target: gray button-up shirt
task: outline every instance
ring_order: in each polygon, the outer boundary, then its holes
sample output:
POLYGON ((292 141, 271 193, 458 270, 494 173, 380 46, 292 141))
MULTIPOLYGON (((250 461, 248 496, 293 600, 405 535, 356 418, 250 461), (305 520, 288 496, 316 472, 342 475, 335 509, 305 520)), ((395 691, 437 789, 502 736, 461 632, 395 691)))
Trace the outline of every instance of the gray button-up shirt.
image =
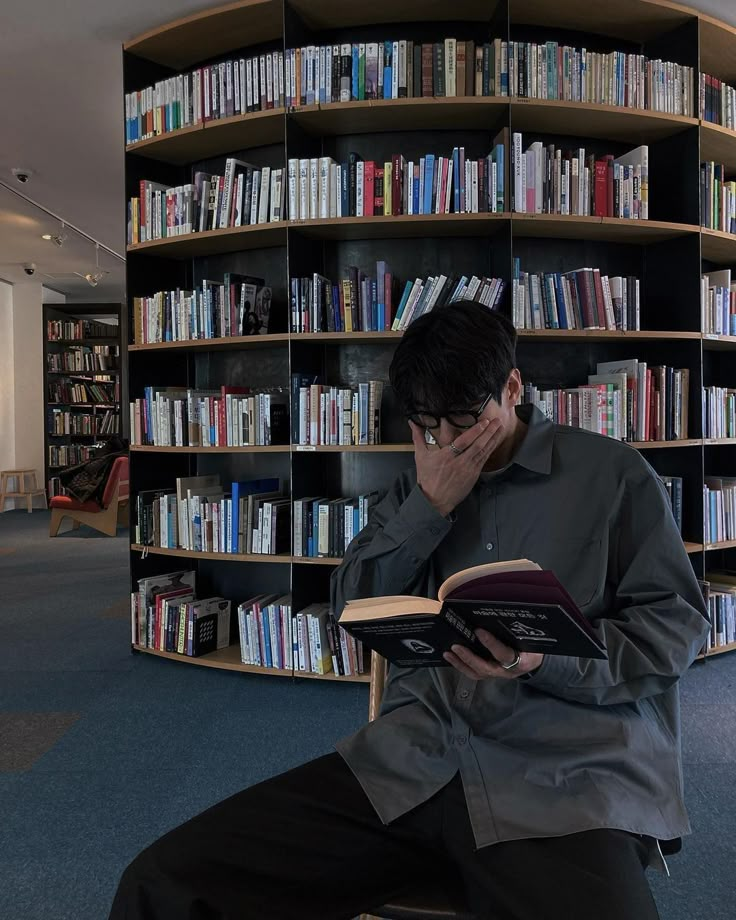
POLYGON ((348 599, 389 594, 435 595, 442 580, 460 569, 485 562, 526 557, 557 574, 607 647, 608 661, 546 655, 540 669, 526 680, 470 680, 452 668, 390 669, 380 717, 337 746, 385 824, 433 796, 460 770, 477 847, 520 838, 561 835, 599 828, 617 828, 666 840, 690 831, 682 796, 678 679, 701 649, 708 627, 702 595, 673 518, 664 488, 637 450, 608 438, 552 423, 528 404, 516 410, 530 428, 511 463, 501 470, 483 475, 449 521, 433 508, 417 485, 414 469, 405 471, 375 509, 370 523, 351 544, 331 583, 333 608, 340 614, 348 599))

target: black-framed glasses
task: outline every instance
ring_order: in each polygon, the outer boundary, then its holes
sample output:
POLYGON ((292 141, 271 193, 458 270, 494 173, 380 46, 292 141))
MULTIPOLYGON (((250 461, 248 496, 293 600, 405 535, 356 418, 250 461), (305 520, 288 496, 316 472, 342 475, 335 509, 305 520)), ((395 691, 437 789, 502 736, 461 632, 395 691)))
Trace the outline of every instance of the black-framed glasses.
POLYGON ((428 430, 439 428, 443 417, 453 427, 460 429, 469 429, 476 424, 492 398, 493 394, 489 393, 477 410, 467 409, 450 410, 442 416, 436 416, 430 413, 418 412, 407 413, 407 418, 416 425, 428 430))

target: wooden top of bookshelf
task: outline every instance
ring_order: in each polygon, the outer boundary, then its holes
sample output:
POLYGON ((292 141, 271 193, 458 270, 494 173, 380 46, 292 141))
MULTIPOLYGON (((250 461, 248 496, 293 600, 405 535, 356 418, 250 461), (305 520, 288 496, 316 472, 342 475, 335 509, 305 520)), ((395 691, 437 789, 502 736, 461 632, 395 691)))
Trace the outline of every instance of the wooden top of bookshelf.
POLYGON ((707 438, 702 441, 705 446, 731 446, 736 445, 736 438, 728 438, 724 437, 722 438, 707 438))
POLYGON ((517 335, 520 339, 546 341, 573 341, 646 340, 697 340, 701 339, 701 333, 688 331, 670 331, 628 330, 624 331, 618 330, 577 329, 573 330, 551 329, 517 330, 517 335))
POLYGON ((702 71, 732 83, 736 80, 736 27, 730 25, 701 12, 699 16, 700 22, 700 62, 702 71))
POLYGON ((201 446, 164 446, 142 445, 130 445, 130 452, 155 453, 182 453, 186 454, 201 453, 217 453, 226 454, 249 453, 289 453, 290 445, 279 445, 229 446, 215 446, 211 447, 201 446))
POLYGON ((694 225, 660 221, 588 216, 514 213, 512 217, 513 233, 521 237, 546 237, 632 243, 652 243, 696 233, 701 229, 694 225))
POLYGON ((700 141, 700 155, 701 161, 711 161, 724 164, 728 173, 736 171, 736 132, 722 126, 701 120, 700 125, 701 130, 700 141))
POLYGON ((703 348, 706 350, 730 350, 736 348, 736 336, 703 334, 703 348))
POLYGON ((134 143, 126 147, 126 153, 133 153, 152 159, 173 164, 183 164, 237 150, 280 143, 284 141, 284 108, 279 108, 260 112, 253 112, 207 122, 182 128, 134 143))
POLYGON ((702 228, 701 247, 702 257, 712 262, 725 264, 736 261, 736 234, 732 234, 721 231, 702 228))
POLYGON ((704 546, 705 551, 714 551, 732 548, 736 547, 736 540, 730 540, 726 541, 722 541, 714 543, 709 543, 704 546))
POLYGON ((703 544, 701 543, 684 541, 684 545, 685 549, 688 554, 694 554, 703 551, 703 544))
POLYGON ((276 0, 236 0, 238 1, 189 15, 151 30, 124 44, 124 50, 139 57, 179 70, 237 49, 276 39, 282 35, 282 4, 276 0))
POLYGON ((338 135, 374 132, 417 130, 464 129, 491 130, 497 115, 503 115, 508 108, 509 98, 492 96, 426 97, 329 103, 295 107, 289 110, 288 116, 313 135, 338 135))
POLYGON ((658 441, 627 442, 632 447, 638 450, 676 448, 683 448, 697 446, 702 446, 702 439, 679 439, 681 440, 658 441))
POLYGON ((287 343, 291 336, 287 333, 276 333, 274 334, 203 339, 128 345, 128 352, 166 351, 171 350, 179 351, 202 350, 224 350, 277 345, 287 343))
POLYGON ((134 244, 127 247, 127 253, 141 253, 164 256, 169 258, 182 259, 215 254, 281 246, 286 245, 286 221, 206 231, 134 244))
POLYGON ((137 645, 132 645, 135 650, 159 657, 195 665, 269 676, 296 678, 323 679, 352 682, 370 683, 370 674, 365 674, 346 676, 337 675, 332 672, 321 676, 310 672, 288 669, 269 668, 260 666, 243 664, 241 660, 241 654, 239 645, 232 645, 199 657, 193 657, 152 649, 137 645))
POLYGON ((319 29, 342 28, 375 23, 419 22, 438 21, 489 21, 498 5, 498 0, 453 0, 451 10, 445 0, 401 0, 400 4, 392 0, 371 0, 370 5, 342 0, 290 0, 289 4, 310 28, 319 29))
POLYGON ((512 97, 509 101, 513 128, 517 130, 591 137, 629 143, 633 145, 653 142, 673 135, 685 129, 698 126, 698 119, 684 116, 618 106, 567 101, 512 97))
POLYGON ((554 4, 546 0, 509 0, 511 23, 548 26, 622 38, 634 41, 645 41, 670 30, 697 16, 697 11, 667 0, 617 0, 611 3, 586 3, 579 0, 555 0, 554 4))
POLYGON ((258 562, 288 564, 291 562, 291 556, 287 554, 278 555, 258 554, 244 554, 199 552, 182 549, 173 549, 155 546, 145 546, 131 543, 130 550, 138 552, 146 552, 157 555, 162 555, 185 558, 192 558, 231 562, 258 562))

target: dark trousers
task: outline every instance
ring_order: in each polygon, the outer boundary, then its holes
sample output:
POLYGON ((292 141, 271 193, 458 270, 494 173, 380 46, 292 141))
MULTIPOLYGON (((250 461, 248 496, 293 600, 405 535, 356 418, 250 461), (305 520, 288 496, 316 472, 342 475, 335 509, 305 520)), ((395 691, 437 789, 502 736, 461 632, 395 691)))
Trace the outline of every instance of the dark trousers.
POLYGON ((645 877, 646 844, 639 836, 616 830, 596 830, 567 836, 509 842, 476 849, 459 775, 432 799, 384 827, 351 771, 338 754, 330 754, 238 793, 165 835, 137 857, 123 874, 109 920, 345 920, 376 907, 405 890, 420 887, 439 863, 454 862, 461 874, 470 904, 480 918, 491 920, 655 920, 659 917, 645 877))

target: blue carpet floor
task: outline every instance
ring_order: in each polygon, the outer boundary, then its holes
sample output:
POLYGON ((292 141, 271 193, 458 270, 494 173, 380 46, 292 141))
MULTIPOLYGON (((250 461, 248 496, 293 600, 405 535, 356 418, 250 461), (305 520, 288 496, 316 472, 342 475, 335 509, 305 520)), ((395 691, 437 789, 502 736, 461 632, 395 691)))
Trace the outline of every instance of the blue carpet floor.
MULTIPOLYGON (((193 667, 130 653, 126 537, 106 538, 84 528, 49 541, 47 513, 8 512, 0 516, 0 919, 5 920, 104 920, 121 870, 140 849, 167 830, 229 794, 330 750, 335 739, 351 732, 366 719, 368 693, 364 686, 268 678, 193 667), (11 734, 34 720, 47 727, 48 750, 20 752, 15 763, 11 734)), ((663 920, 725 920, 734 916, 736 841, 736 653, 693 667, 682 683, 687 800, 695 833, 685 841, 684 852, 670 860, 671 880, 650 875, 663 920)))

